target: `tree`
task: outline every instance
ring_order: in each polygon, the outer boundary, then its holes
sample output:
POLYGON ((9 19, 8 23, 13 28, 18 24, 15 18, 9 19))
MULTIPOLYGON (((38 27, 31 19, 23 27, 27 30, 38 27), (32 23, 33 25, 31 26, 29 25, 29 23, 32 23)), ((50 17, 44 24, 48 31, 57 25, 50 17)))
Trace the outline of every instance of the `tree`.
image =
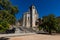
POLYGON ((54 14, 49 14, 51 15, 45 16, 43 18, 43 26, 42 24, 43 28, 44 28, 50 33, 48 34, 52 34, 52 30, 54 30, 56 31, 57 26, 56 28, 57 24, 56 17, 55 18, 54 14))
POLYGON ((0 13, 0 20, 5 20, 6 21, 10 24, 14 24, 16 20, 14 16, 12 14, 8 13, 9 12, 5 10, 1 10, 0 13))
POLYGON ((16 6, 12 6, 10 2, 8 1, 10 0, 0 0, 0 16, 2 19, 7 21, 10 22, 11 25, 13 23, 16 21, 15 15, 18 11, 18 10, 16 6), (10 21, 8 21, 8 20, 9 20, 10 21), (12 22, 12 23, 11 23, 11 22, 12 22))
POLYGON ((15 23, 16 20, 15 15, 18 11, 17 7, 12 5, 11 4, 9 0, 0 0, 0 22, 1 23, 0 25, 2 27, 2 31, 4 29, 4 25, 6 24, 2 25, 4 21, 4 23, 7 22, 6 25, 6 27, 9 23, 11 25, 15 23), (7 25, 7 23, 8 23, 8 24, 7 25))
POLYGON ((57 27, 57 32, 60 33, 60 16, 58 17, 56 17, 58 26, 57 27))
POLYGON ((0 10, 7 10, 9 13, 14 15, 14 14, 18 12, 18 10, 16 6, 12 6, 10 2, 8 1, 10 0, 0 0, 0 10))

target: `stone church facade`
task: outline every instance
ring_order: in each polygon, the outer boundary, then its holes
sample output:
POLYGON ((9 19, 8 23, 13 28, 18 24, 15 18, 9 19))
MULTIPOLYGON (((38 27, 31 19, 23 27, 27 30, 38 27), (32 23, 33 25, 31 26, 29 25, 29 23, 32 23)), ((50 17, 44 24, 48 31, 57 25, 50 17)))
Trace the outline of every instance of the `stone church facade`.
POLYGON ((28 28, 33 28, 35 31, 38 25, 36 25, 37 20, 38 18, 38 14, 36 9, 34 5, 32 5, 31 7, 30 5, 29 11, 24 13, 23 18, 23 22, 22 26, 28 28))

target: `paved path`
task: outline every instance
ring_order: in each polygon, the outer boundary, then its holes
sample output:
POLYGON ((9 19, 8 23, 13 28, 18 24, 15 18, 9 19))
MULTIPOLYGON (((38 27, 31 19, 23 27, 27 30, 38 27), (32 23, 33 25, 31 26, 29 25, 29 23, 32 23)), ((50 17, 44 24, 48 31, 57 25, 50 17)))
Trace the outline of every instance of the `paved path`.
POLYGON ((28 35, 32 35, 36 33, 17 33, 15 34, 0 34, 0 37, 10 37, 21 36, 28 35))

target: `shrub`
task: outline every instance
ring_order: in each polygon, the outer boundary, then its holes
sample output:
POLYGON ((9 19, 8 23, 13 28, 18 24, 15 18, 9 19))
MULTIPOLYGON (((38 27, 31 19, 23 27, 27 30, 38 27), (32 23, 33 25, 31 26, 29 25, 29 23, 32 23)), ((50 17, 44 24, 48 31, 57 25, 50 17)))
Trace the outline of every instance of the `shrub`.
POLYGON ((0 33, 3 32, 5 32, 8 28, 9 30, 9 26, 10 26, 7 21, 4 21, 0 22, 0 33))

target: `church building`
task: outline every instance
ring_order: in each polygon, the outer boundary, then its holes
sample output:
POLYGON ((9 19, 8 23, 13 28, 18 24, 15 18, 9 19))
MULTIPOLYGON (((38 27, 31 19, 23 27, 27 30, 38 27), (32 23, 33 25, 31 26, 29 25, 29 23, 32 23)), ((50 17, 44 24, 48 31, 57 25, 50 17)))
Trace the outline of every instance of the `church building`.
POLYGON ((23 27, 30 28, 34 29, 34 31, 37 27, 36 23, 38 18, 38 14, 36 9, 34 5, 32 5, 31 7, 30 5, 29 11, 24 13, 23 18, 23 27))

